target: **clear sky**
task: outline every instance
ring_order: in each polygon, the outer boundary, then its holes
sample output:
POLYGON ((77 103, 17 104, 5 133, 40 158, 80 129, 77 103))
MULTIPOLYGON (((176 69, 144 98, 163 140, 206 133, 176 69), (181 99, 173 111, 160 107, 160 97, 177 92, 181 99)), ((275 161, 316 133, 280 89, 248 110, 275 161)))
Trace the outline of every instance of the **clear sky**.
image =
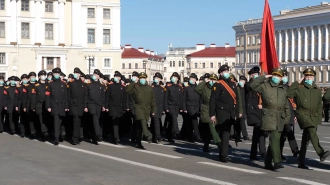
MULTIPOLYGON (((168 48, 168 44, 172 42, 173 47, 189 47, 199 44, 206 44, 208 47, 212 42, 218 46, 222 46, 226 43, 235 44, 235 33, 232 27, 239 21, 247 20, 250 18, 261 18, 263 13, 264 4, 264 0, 121 0, 121 45, 130 44, 135 48, 142 47, 161 53, 165 53, 168 48)), ((309 6, 319 5, 322 0, 269 0, 270 7, 273 15, 278 15, 280 10, 289 9, 294 9, 309 6)))

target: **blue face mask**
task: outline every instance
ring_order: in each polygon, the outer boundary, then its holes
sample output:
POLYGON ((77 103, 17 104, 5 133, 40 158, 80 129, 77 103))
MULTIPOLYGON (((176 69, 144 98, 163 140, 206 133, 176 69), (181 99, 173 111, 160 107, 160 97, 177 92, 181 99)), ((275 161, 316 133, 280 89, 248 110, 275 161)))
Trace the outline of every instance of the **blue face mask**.
POLYGON ((226 80, 227 79, 230 77, 230 74, 228 73, 224 73, 223 76, 226 80))
POLYGON ((4 83, 4 81, 0 81, 0 85, 3 85, 4 83))
POLYGON ((8 81, 7 80, 6 85, 9 85, 11 83, 8 81))
POLYGON ((27 84, 28 82, 28 80, 23 80, 22 82, 23 84, 27 84))
POLYGON ((94 81, 98 78, 97 77, 93 75, 92 78, 94 81))
POLYGON ((276 84, 279 84, 280 80, 279 77, 273 76, 272 78, 272 82, 276 84))
POLYGON ((140 84, 145 85, 146 81, 146 79, 140 79, 139 82, 140 80, 140 84))
POLYGON ((177 79, 174 77, 172 77, 171 80, 171 82, 175 83, 176 81, 177 83, 177 79))
POLYGON ((52 77, 49 77, 47 78, 49 82, 50 81, 52 80, 52 77))
POLYGON ((60 77, 61 76, 57 74, 55 75, 54 76, 55 79, 59 79, 60 77))
POLYGON ((11 85, 16 85, 16 82, 15 81, 11 81, 11 85))
POLYGON ((254 75, 254 79, 259 77, 259 75, 254 75))
POLYGON ((285 85, 288 81, 288 77, 283 77, 282 80, 285 85))
POLYGON ((114 82, 118 83, 119 81, 118 77, 114 77, 114 82))
POLYGON ((194 81, 193 80, 189 80, 190 85, 191 84, 194 84, 194 81))
POLYGON ((244 85, 244 83, 240 81, 239 84, 239 86, 243 87, 244 85))
POLYGON ((73 74, 74 78, 76 79, 80 78, 78 76, 78 74, 73 74))
POLYGON ((209 85, 212 87, 214 84, 214 82, 213 81, 209 81, 209 85))
POLYGON ((136 81, 136 77, 134 77, 136 76, 132 77, 132 81, 135 82, 136 81))
POLYGON ((36 80, 36 78, 31 78, 30 80, 31 82, 35 82, 36 80))
POLYGON ((188 82, 184 82, 184 86, 187 87, 188 86, 188 82))
POLYGON ((154 79, 154 82, 157 83, 160 81, 158 79, 154 79))
POLYGON ((309 85, 312 85, 313 84, 313 80, 305 80, 305 83, 309 85))

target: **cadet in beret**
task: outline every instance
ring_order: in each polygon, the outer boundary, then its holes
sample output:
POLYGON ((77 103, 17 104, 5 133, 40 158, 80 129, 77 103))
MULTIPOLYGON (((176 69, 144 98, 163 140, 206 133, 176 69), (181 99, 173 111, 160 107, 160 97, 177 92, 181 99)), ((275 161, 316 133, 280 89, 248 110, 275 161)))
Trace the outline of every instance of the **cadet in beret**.
POLYGON ((127 104, 126 103, 127 99, 127 95, 125 90, 125 86, 121 83, 122 75, 119 71, 115 71, 114 78, 114 82, 109 85, 107 90, 106 93, 106 111, 109 112, 109 115, 111 118, 113 129, 113 136, 112 134, 114 144, 118 144, 120 142, 119 133, 119 125, 123 116, 124 112, 128 110, 127 104))
POLYGON ((4 108, 7 112, 7 114, 6 118, 8 118, 9 126, 9 134, 13 135, 14 134, 16 133, 14 122, 13 113, 16 111, 18 111, 18 92, 16 88, 16 83, 14 75, 9 78, 10 84, 10 86, 4 88, 4 108))
POLYGON ((154 116, 150 117, 152 118, 152 125, 153 142, 155 143, 159 143, 161 140, 161 127, 162 123, 161 119, 163 114, 165 113, 163 104, 164 102, 164 97, 165 91, 164 93, 164 88, 160 86, 161 81, 162 83, 163 76, 158 72, 154 74, 152 88, 153 89, 153 93, 155 97, 155 101, 157 109, 157 110, 154 116))
POLYGON ((211 134, 212 138, 214 142, 218 147, 220 153, 221 141, 221 140, 217 131, 216 127, 218 127, 217 123, 216 122, 212 122, 209 115, 209 110, 210 98, 213 87, 214 84, 217 83, 218 78, 216 74, 211 74, 203 82, 199 83, 195 90, 200 96, 202 101, 201 108, 200 118, 201 120, 201 124, 206 124, 208 129, 204 129, 203 138, 204 144, 203 151, 205 152, 209 152, 209 148, 210 140, 209 135, 211 134))
POLYGON ((5 90, 5 86, 4 88, 5 81, 3 76, 0 76, 0 133, 3 133, 4 130, 3 123, 4 118, 2 117, 4 114, 4 107, 5 103, 4 100, 5 92, 4 94, 5 90))
POLYGON ((230 135, 231 125, 235 124, 235 119, 238 119, 240 117, 239 112, 239 101, 237 89, 236 84, 230 80, 229 67, 228 65, 223 65, 219 68, 218 72, 220 76, 218 83, 214 84, 210 99, 210 115, 212 122, 218 122, 222 138, 221 147, 221 153, 219 157, 219 161, 226 163, 231 160, 228 156, 229 139, 230 135))
POLYGON ((147 77, 146 73, 143 72, 139 74, 139 82, 137 83, 133 82, 127 87, 126 92, 129 94, 131 94, 135 102, 135 113, 136 118, 135 118, 141 125, 137 127, 137 147, 143 149, 145 149, 144 148, 141 142, 142 136, 143 135, 146 140, 150 143, 152 140, 152 134, 149 132, 148 127, 148 121, 150 116, 154 117, 157 111, 157 110, 154 93, 152 87, 147 84, 146 79, 147 77))
POLYGON ((262 119, 261 130, 266 131, 270 134, 270 143, 267 150, 267 154, 265 160, 265 168, 271 170, 277 170, 284 167, 281 163, 282 162, 281 155, 280 146, 280 142, 281 132, 283 131, 285 124, 288 124, 291 115, 287 99, 287 90, 281 81, 283 76, 283 72, 280 68, 276 68, 272 70, 271 75, 261 76, 255 79, 250 85, 251 88, 258 93, 260 93, 262 100, 262 108, 263 114, 262 119))
POLYGON ((50 112, 53 117, 54 127, 54 131, 55 137, 54 144, 56 147, 59 143, 60 139, 60 133, 61 135, 61 139, 65 138, 65 134, 63 134, 63 129, 61 132, 61 127, 62 121, 68 110, 69 112, 68 105, 67 92, 67 88, 65 83, 61 81, 60 76, 61 70, 60 68, 56 68, 52 70, 53 74, 53 81, 51 81, 48 85, 48 87, 46 93, 46 108, 48 112, 50 112))
POLYGON ((249 126, 253 126, 253 130, 252 143, 250 153, 250 159, 253 160, 259 160, 259 158, 257 158, 258 148, 258 143, 259 145, 259 151, 260 155, 262 158, 265 156, 266 152, 265 132, 260 129, 261 125, 262 110, 261 103, 261 98, 260 94, 251 89, 250 84, 258 77, 259 77, 260 72, 260 68, 258 66, 254 66, 256 67, 251 68, 248 73, 250 77, 249 81, 245 83, 244 87, 245 87, 246 94, 245 99, 246 97, 246 107, 247 125, 249 126))
POLYGON ((183 112, 188 114, 187 115, 187 126, 188 139, 189 141, 194 142, 195 140, 200 141, 201 141, 198 125, 198 116, 200 108, 200 97, 198 93, 195 90, 197 86, 196 82, 198 79, 197 75, 195 73, 191 73, 189 77, 189 86, 185 88, 183 96, 183 112))
POLYGON ((300 127, 303 131, 301 146, 298 161, 299 163, 298 168, 307 169, 309 168, 305 164, 305 158, 308 145, 310 139, 316 152, 320 158, 320 161, 323 162, 330 154, 330 152, 325 150, 321 147, 317 133, 317 127, 321 124, 322 118, 322 95, 321 91, 314 82, 316 73, 312 68, 308 68, 303 71, 304 77, 299 80, 295 82, 289 87, 288 94, 288 98, 294 98, 297 104, 296 113, 297 120, 300 127))
POLYGON ((167 128, 167 137, 168 141, 172 143, 174 142, 173 137, 173 136, 176 137, 179 133, 178 121, 177 119, 179 112, 182 112, 181 108, 182 106, 182 102, 183 90, 181 86, 179 84, 180 75, 176 72, 174 72, 171 77, 171 83, 167 84, 165 88, 164 107, 169 116, 169 124, 167 128))
MULTIPOLYGON (((250 138, 248 136, 246 125, 246 117, 247 119, 246 110, 246 92, 244 87, 246 82, 247 82, 247 78, 244 76, 240 76, 239 78, 238 87, 238 91, 240 95, 243 110, 242 115, 243 116, 239 118, 239 122, 241 130, 242 135, 244 140, 250 140, 250 138)), ((239 135, 241 135, 240 133, 239 135)))

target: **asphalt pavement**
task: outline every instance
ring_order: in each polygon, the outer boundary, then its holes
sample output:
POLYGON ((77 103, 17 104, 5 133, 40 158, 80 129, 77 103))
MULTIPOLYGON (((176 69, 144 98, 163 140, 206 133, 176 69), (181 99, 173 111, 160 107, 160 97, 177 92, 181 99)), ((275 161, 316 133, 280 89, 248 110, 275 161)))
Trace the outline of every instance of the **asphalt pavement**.
MULTIPOLYGON (((80 145, 74 146, 65 141, 56 146, 49 142, 41 142, 37 140, 32 140, 2 133, 0 137, 0 185, 54 185, 62 184, 79 185, 92 185, 96 184, 109 185, 137 185, 174 184, 187 185, 196 184, 261 185, 305 184, 316 185, 323 185, 330 184, 330 158, 321 164, 311 144, 308 147, 306 164, 312 169, 304 170, 297 168, 297 158, 293 157, 287 142, 284 151, 288 158, 284 168, 276 172, 263 169, 263 161, 253 161, 249 160, 251 141, 247 141, 238 144, 238 148, 231 140, 232 147, 230 154, 233 160, 229 163, 222 163, 218 161, 218 154, 216 146, 211 145, 211 153, 202 152, 203 143, 190 143, 178 140, 173 144, 164 141, 160 144, 154 144, 142 143, 147 150, 140 150, 131 145, 128 140, 123 139, 120 145, 116 145, 106 142, 100 142, 98 146, 84 141, 80 145)), ((318 130, 321 145, 326 150, 330 150, 330 124, 324 123, 318 130)), ((300 147, 302 133, 300 129, 296 129, 296 138, 300 147)), ((248 127, 249 136, 252 137, 252 127, 248 127)))

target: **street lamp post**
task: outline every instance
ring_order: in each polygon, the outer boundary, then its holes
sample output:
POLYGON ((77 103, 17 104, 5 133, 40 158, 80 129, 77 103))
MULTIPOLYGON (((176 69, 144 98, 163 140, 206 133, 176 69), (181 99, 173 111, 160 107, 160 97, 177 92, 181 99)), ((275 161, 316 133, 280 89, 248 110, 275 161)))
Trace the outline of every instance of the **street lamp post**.
POLYGON ((95 58, 94 55, 87 55, 89 56, 84 56, 86 61, 88 58, 89 64, 89 75, 92 73, 90 72, 91 66, 91 61, 94 61, 95 58))
POLYGON ((144 73, 147 73, 147 61, 143 60, 143 63, 144 73))

